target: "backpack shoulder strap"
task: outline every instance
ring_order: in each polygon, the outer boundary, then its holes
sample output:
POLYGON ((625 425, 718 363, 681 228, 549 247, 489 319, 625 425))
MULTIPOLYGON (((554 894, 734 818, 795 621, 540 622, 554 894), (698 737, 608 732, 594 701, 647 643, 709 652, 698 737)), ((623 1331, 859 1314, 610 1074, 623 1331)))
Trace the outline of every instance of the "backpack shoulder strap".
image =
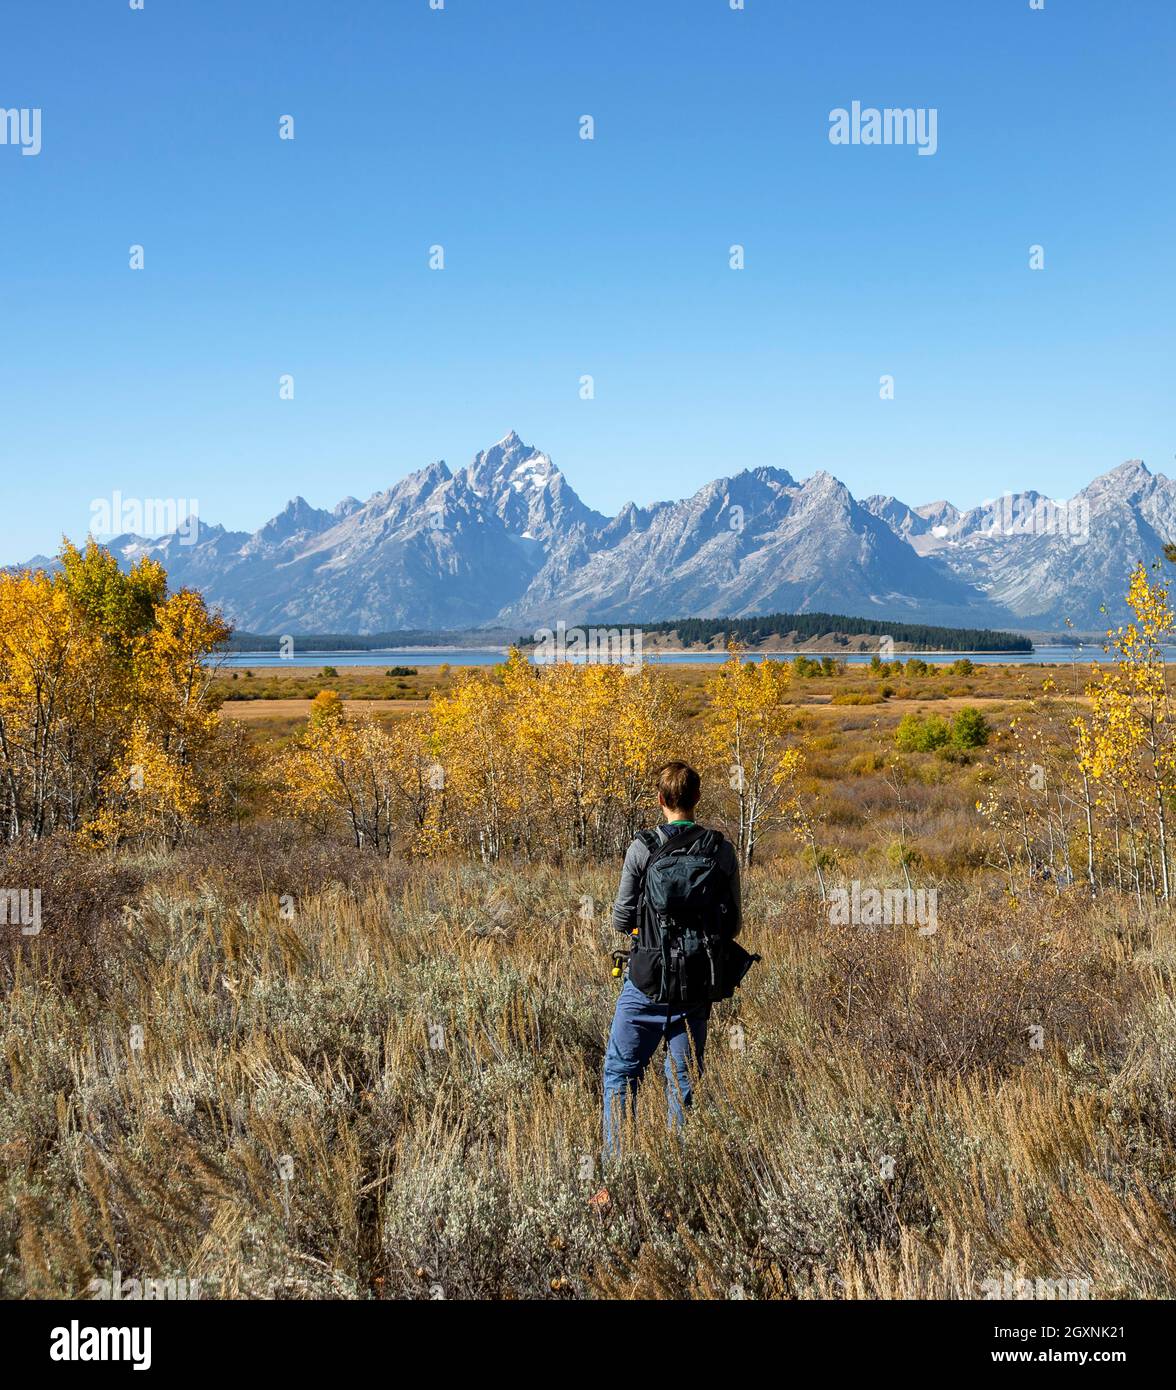
POLYGON ((654 862, 669 852, 693 845, 711 833, 706 827, 695 825, 689 829, 674 835, 666 836, 656 849, 652 850, 649 860, 646 865, 646 872, 654 862))

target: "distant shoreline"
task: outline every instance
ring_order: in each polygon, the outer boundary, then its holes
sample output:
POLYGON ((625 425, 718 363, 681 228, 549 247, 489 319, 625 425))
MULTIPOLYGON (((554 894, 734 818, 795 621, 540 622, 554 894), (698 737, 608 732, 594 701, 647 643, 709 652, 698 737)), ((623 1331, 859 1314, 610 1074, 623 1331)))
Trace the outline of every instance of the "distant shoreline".
MULTIPOLYGON (((374 675, 388 674, 387 667, 422 668, 457 667, 488 669, 506 660, 507 648, 498 646, 419 648, 299 650, 284 658, 277 650, 222 653, 216 664, 224 671, 261 670, 305 673, 332 668, 368 671, 374 675)), ((961 651, 955 649, 897 650, 887 658, 871 651, 769 650, 745 649, 744 660, 774 660, 790 664, 799 659, 818 665, 823 659, 849 667, 870 669, 876 663, 890 673, 913 661, 944 669, 963 661, 978 666, 1032 666, 1074 670, 1094 664, 1105 665, 1112 659, 1099 643, 1083 648, 1045 644, 1032 650, 1013 653, 980 649, 961 651)), ((641 660, 650 668, 696 665, 716 668, 728 658, 724 650, 666 648, 642 651, 641 660)), ((1165 664, 1176 664, 1176 647, 1167 647, 1164 653, 1165 664)), ((522 649, 523 659, 536 666, 534 649, 522 649)), ((566 664, 578 664, 573 656, 566 664)))
MULTIPOLYGON (((741 655, 793 655, 809 657, 826 657, 860 663, 876 656, 883 661, 925 656, 956 658, 974 657, 1007 658, 1019 664, 1029 661, 1040 651, 1056 652, 1065 651, 1081 657, 1092 649, 1103 650, 1102 641, 1083 644, 1059 644, 1045 643, 1028 650, 932 648, 895 647, 891 656, 883 656, 879 651, 839 648, 829 649, 801 646, 783 647, 766 644, 741 646, 741 655)), ((505 657, 514 645, 524 656, 533 653, 536 644, 447 645, 423 643, 415 646, 376 648, 295 648, 297 658, 344 656, 366 656, 374 658, 421 653, 433 654, 483 652, 498 653, 505 657)), ((699 645, 690 647, 643 647, 643 655, 655 657, 690 656, 708 655, 722 658, 726 653, 725 648, 699 645)), ((227 647, 218 654, 223 657, 281 657, 277 648, 239 648, 227 647)), ((1176 643, 1164 648, 1176 654, 1176 643)))

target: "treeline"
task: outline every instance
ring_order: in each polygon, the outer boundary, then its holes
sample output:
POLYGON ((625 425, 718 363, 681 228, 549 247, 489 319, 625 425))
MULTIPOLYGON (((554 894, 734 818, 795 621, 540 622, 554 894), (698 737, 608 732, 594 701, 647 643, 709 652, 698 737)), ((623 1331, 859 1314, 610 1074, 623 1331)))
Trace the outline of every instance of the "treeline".
POLYGON ((535 666, 515 650, 500 667, 465 671, 451 690, 435 695, 424 709, 384 725, 367 711, 349 709, 334 690, 318 694, 303 732, 275 757, 272 774, 281 804, 324 839, 343 833, 357 847, 424 858, 457 852, 487 862, 518 859, 551 861, 622 856, 637 830, 657 818, 653 776, 670 757, 687 757, 701 769, 709 787, 707 810, 728 832, 744 864, 751 864, 768 828, 799 825, 794 785, 803 757, 788 696, 792 673, 787 663, 726 660, 707 679, 705 706, 696 720, 686 715, 680 690, 665 671, 652 666, 628 670, 609 664, 535 666))
POLYGON ((845 615, 815 612, 799 614, 779 613, 741 618, 686 618, 639 624, 644 634, 676 632, 684 645, 705 644, 719 636, 752 647, 772 637, 787 637, 794 634, 801 640, 827 636, 845 647, 852 636, 885 636, 923 650, 974 652, 1031 652, 1034 646, 1029 638, 1004 631, 949 627, 854 617, 845 615))
POLYGON ((365 635, 332 633, 280 635, 236 631, 226 640, 221 649, 226 652, 255 653, 278 653, 283 642, 292 643, 294 652, 313 653, 360 651, 380 651, 397 647, 446 644, 452 646, 458 639, 455 634, 424 630, 404 630, 365 635))
MULTIPOLYGON (((684 645, 706 644, 718 636, 752 647, 774 636, 786 637, 794 633, 801 640, 824 636, 846 648, 851 637, 884 636, 923 650, 974 652, 1032 652, 1033 644, 1029 638, 1005 631, 947 627, 916 623, 887 621, 825 613, 786 614, 778 613, 744 618, 683 618, 654 622, 611 620, 594 626, 639 628, 645 634, 677 632, 684 645)), ((223 645, 225 652, 278 652, 283 641, 292 642, 295 652, 372 652, 404 647, 486 645, 510 636, 498 630, 449 631, 414 629, 363 635, 340 633, 295 634, 291 637, 236 631, 223 645)), ((536 645, 534 633, 520 633, 513 640, 521 649, 536 645)))

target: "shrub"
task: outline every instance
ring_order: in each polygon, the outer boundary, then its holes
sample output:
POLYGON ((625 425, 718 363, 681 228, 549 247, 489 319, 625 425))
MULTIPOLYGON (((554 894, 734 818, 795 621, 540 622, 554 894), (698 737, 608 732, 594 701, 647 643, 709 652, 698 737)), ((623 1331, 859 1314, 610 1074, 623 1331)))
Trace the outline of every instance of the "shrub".
POLYGON ((967 750, 984 746, 988 741, 991 732, 988 724, 980 710, 973 706, 964 706, 954 714, 951 725, 951 742, 956 748, 967 750))
POLYGON ((865 753, 856 755, 850 759, 847 766, 850 773, 856 776, 877 773, 885 768, 885 760, 875 749, 865 753))
POLYGON ((948 743, 952 732, 946 720, 937 714, 923 717, 908 713, 901 721, 896 731, 895 738, 899 747, 905 751, 914 752, 932 752, 948 743))

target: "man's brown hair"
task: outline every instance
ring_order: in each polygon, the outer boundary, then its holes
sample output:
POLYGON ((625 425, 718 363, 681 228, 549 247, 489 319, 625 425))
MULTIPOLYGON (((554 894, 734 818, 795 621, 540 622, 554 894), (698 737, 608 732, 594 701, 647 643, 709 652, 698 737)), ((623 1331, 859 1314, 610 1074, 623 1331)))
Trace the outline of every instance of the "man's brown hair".
POLYGON ((662 802, 668 809, 688 812, 693 810, 700 798, 701 790, 701 778, 695 769, 680 761, 671 761, 660 767, 657 777, 657 789, 662 802))

